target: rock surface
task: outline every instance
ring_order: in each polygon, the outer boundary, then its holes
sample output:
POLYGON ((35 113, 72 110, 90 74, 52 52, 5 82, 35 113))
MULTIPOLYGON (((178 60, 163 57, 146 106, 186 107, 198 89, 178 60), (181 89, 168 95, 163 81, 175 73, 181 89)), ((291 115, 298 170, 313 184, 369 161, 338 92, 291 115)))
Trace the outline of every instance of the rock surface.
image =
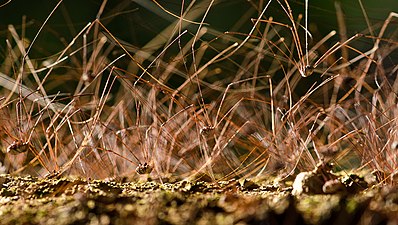
POLYGON ((237 180, 223 181, 211 183, 200 181, 182 181, 171 183, 160 183, 152 181, 144 182, 120 182, 97 180, 87 180, 79 178, 50 178, 20 177, 8 175, 0 175, 0 211, 1 219, 0 224, 156 224, 343 224, 359 224, 365 222, 367 224, 398 223, 398 192, 397 188, 383 187, 371 188, 352 194, 304 194, 297 196, 292 195, 292 188, 287 184, 273 184, 269 181, 237 180))

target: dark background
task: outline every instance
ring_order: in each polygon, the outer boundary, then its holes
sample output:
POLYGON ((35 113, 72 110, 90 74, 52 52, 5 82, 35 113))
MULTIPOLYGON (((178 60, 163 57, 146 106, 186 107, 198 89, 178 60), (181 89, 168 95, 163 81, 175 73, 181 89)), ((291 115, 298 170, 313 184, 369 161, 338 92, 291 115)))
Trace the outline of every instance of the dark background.
MULTIPOLYGON (((114 35, 136 46, 142 46, 150 40, 172 21, 176 19, 159 9, 151 0, 142 1, 152 9, 146 9, 142 4, 138 4, 131 0, 125 1, 108 1, 103 14, 100 19, 114 35)), ((44 30, 38 38, 36 46, 40 46, 44 56, 61 50, 57 47, 60 37, 69 40, 76 35, 76 33, 89 22, 94 20, 102 2, 91 0, 65 0, 50 19, 44 30)), ((39 28, 56 5, 58 1, 44 0, 25 1, 21 0, 12 0, 10 3, 0 8, 0 19, 1 57, 4 57, 4 47, 8 24, 13 24, 21 34, 22 18, 25 14, 27 24, 25 36, 32 40, 39 28)), ((221 1, 212 8, 206 21, 213 28, 221 32, 229 31, 241 19, 243 14, 251 7, 250 1, 236 0, 221 1)), ((333 29, 337 29, 336 14, 333 1, 310 1, 309 14, 310 23, 316 24, 321 33, 325 34, 333 29)), ((348 36, 364 31, 367 26, 358 1, 354 0, 341 0, 349 32, 348 36)), ((372 0, 362 0, 364 6, 367 11, 371 24, 382 23, 391 11, 398 11, 398 0, 388 0, 378 1, 372 0)), ((274 0, 265 15, 272 16, 281 22, 287 19, 284 13, 274 0)), ((170 0, 166 1, 160 0, 158 2, 169 10, 177 14, 180 9, 180 1, 170 0)), ((295 14, 303 13, 304 7, 303 1, 289 1, 295 14)), ((239 32, 246 32, 252 27, 252 22, 247 18, 239 28, 239 32)), ((1 0, 1 4, 5 4, 6 0, 1 0)), ((256 13, 248 18, 254 18, 256 13)))

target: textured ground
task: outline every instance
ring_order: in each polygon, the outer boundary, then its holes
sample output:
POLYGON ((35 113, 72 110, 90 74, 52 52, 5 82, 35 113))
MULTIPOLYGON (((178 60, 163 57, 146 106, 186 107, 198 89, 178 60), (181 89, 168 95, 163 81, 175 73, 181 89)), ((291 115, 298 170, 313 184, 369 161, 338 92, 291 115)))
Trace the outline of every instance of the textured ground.
POLYGON ((332 194, 316 194, 304 188, 304 193, 293 196, 291 186, 292 182, 282 185, 265 182, 253 182, 249 180, 233 180, 214 183, 181 181, 172 183, 142 182, 119 182, 95 180, 86 180, 78 178, 50 178, 40 179, 32 177, 19 177, 7 175, 0 175, 0 224, 153 224, 398 224, 398 189, 386 186, 371 187, 351 193, 346 191, 339 191, 332 194))

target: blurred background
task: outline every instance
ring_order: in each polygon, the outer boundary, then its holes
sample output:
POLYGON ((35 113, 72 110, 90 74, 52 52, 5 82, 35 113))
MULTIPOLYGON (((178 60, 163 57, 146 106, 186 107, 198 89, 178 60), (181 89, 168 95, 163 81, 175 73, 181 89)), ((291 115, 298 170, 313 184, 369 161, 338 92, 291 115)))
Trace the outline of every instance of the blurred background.
MULTIPOLYGON (((139 47, 145 44, 176 19, 163 10, 151 0, 140 1, 128 0, 108 1, 100 19, 112 33, 119 38, 135 46, 139 47)), ((68 40, 72 37, 89 22, 94 20, 103 1, 87 0, 83 1, 71 0, 65 0, 50 19, 42 32, 39 36, 35 47, 41 49, 33 54, 42 52, 44 56, 59 51, 62 47, 58 46, 62 37, 68 40)), ((58 2, 59 1, 41 0, 30 1, 12 0, 0 9, 0 41, 1 50, 0 57, 4 57, 5 38, 8 24, 13 24, 21 32, 24 15, 26 23, 26 37, 32 38, 58 2)), ((248 32, 253 24, 250 19, 255 18, 258 13, 258 1, 232 0, 220 0, 215 2, 205 21, 211 27, 221 32, 230 31, 248 32)), ((337 28, 335 1, 309 1, 309 23, 315 25, 322 36, 332 30, 337 28)), ((360 1, 354 0, 341 0, 341 5, 348 30, 348 36, 364 31, 367 27, 366 21, 361 9, 360 1)), ((361 0, 362 4, 372 25, 382 23, 391 11, 398 11, 398 1, 392 0, 375 1, 371 0, 361 0)), ((286 21, 286 17, 276 0, 272 2, 265 15, 274 17, 276 21, 286 21)), ((168 10, 178 15, 181 9, 181 1, 156 1, 168 10)), ((304 12, 304 1, 289 1, 294 15, 304 12)), ((185 1, 185 8, 189 5, 191 1, 185 1)), ((191 25, 190 29, 194 31, 196 25, 191 25)), ((6 4, 7 0, 2 0, 1 4, 6 4)), ((267 0, 261 4, 266 5, 267 0)))

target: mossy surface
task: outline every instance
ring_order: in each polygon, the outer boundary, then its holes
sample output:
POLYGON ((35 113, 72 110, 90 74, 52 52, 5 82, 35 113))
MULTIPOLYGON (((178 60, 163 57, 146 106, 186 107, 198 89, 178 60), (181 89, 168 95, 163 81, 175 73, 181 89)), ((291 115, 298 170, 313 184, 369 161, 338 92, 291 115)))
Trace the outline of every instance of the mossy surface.
POLYGON ((160 183, 152 181, 144 182, 121 182, 98 180, 87 180, 79 178, 50 178, 20 177, 8 175, 0 175, 1 190, 0 195, 0 224, 152 224, 357 224, 365 222, 367 224, 379 224, 385 222, 397 223, 398 207, 398 189, 388 187, 371 187, 357 193, 319 194, 302 194, 294 197, 291 193, 292 188, 284 184, 270 184, 273 182, 242 180, 234 180, 210 183, 201 181, 182 181, 171 183, 160 183))

